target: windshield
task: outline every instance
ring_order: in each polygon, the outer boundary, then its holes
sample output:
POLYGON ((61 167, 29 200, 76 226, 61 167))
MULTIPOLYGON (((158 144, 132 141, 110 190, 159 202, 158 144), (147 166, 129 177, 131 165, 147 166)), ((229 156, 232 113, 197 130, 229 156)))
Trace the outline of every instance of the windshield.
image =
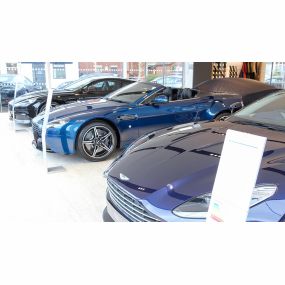
POLYGON ((131 84, 117 90, 106 96, 105 95, 105 99, 125 103, 134 103, 138 100, 149 94, 149 93, 158 88, 158 87, 159 86, 148 83, 142 82, 138 82, 131 84))
POLYGON ((66 88, 63 89, 68 90, 75 90, 85 86, 91 82, 91 81, 95 79, 93 78, 87 77, 89 78, 79 79, 75 81, 73 81, 73 83, 67 85, 66 88))
POLYGON ((258 101, 252 104, 238 112, 233 115, 229 120, 230 121, 234 122, 241 119, 246 121, 246 122, 271 126, 278 126, 285 127, 285 92, 279 92, 273 94, 258 101))

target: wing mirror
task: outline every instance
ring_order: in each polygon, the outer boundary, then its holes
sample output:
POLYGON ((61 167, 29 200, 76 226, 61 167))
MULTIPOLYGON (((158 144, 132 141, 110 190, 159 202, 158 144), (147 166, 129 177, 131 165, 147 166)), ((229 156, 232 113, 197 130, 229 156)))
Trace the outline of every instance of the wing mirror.
POLYGON ((160 104, 162 104, 168 103, 168 97, 165 95, 160 95, 156 97, 155 97, 153 101, 151 102, 155 105, 160 104))
POLYGON ((243 103, 241 102, 237 102, 230 105, 231 114, 232 113, 242 108, 243 108, 243 103))

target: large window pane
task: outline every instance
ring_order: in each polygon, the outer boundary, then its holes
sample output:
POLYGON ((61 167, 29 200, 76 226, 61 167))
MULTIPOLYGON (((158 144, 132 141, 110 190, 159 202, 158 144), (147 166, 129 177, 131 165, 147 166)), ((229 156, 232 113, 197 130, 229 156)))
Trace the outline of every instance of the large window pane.
POLYGON ((115 76, 122 77, 123 75, 123 63, 121 62, 79 62, 79 76, 88 75, 95 74, 93 75, 98 75, 115 76))
POLYGON ((285 62, 271 62, 266 64, 265 77, 265 82, 278 88, 285 88, 285 62))

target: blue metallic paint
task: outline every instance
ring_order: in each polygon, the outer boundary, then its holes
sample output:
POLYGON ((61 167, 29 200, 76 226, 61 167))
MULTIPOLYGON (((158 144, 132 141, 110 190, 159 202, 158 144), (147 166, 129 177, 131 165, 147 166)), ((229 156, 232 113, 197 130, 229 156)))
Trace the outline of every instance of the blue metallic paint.
MULTIPOLYGON (((268 137, 259 175, 256 184, 269 183, 277 184, 278 189, 273 196, 249 209, 248 221, 280 221, 285 214, 285 143, 284 132, 276 131, 249 125, 240 125, 226 120, 226 122, 203 123, 202 127, 185 129, 185 127, 159 131, 153 134, 149 140, 136 146, 127 153, 122 155, 107 172, 107 178, 113 180, 142 203, 148 211, 165 221, 203 221, 203 219, 192 219, 180 218, 173 214, 172 210, 191 198, 206 193, 211 193, 218 165, 226 130, 231 129, 268 137), (122 181, 119 176, 120 172, 128 177, 129 181, 122 181), (142 192, 139 188, 147 189, 142 192)), ((112 203, 108 195, 107 200, 112 203)))
MULTIPOLYGON (((124 148, 139 137, 149 132, 179 124, 197 121, 205 121, 214 119, 220 112, 230 112, 230 105, 241 101, 240 96, 236 95, 212 96, 194 97, 194 98, 153 105, 143 104, 147 99, 151 98, 166 87, 156 84, 152 84, 156 88, 148 93, 142 98, 131 104, 121 103, 99 99, 65 105, 51 112, 49 122, 51 123, 55 120, 68 120, 66 124, 56 127, 47 129, 46 141, 51 150, 58 153, 68 154, 72 154, 76 152, 76 140, 80 129, 91 121, 98 120, 103 120, 109 123, 115 127, 119 137, 120 147, 124 148)), ((38 124, 42 120, 42 116, 38 116, 32 121, 38 124)))

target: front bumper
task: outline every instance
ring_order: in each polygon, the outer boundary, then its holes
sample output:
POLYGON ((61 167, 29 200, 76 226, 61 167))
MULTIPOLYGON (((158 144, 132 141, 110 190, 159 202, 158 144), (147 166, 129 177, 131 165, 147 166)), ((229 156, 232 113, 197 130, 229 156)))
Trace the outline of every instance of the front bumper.
MULTIPOLYGON (((41 151, 43 150, 42 141, 41 137, 40 139, 39 137, 36 141, 35 138, 32 142, 32 146, 36 149, 40 150, 41 151)), ((46 151, 52 153, 54 152, 49 148, 48 144, 46 147, 46 151)))
POLYGON ((110 216, 113 220, 113 221, 118 222, 130 222, 122 215, 121 214, 121 213, 116 210, 111 203, 107 200, 107 211, 110 216))
MULTIPOLYGON (((27 114, 23 113, 16 113, 15 111, 15 121, 16 123, 25 124, 31 124, 31 119, 27 114)), ((9 119, 12 120, 13 120, 13 112, 11 111, 9 111, 9 119)))
MULTIPOLYGON (((30 124, 32 120, 32 118, 36 116, 37 112, 33 106, 31 105, 27 106, 15 106, 14 109, 15 118, 15 122, 23 124, 30 124)), ((12 118, 13 120, 13 106, 10 102, 8 105, 9 116, 11 120, 12 118)))
MULTIPOLYGON (((66 125, 55 127, 48 127, 46 131, 46 143, 49 150, 50 151, 57 153, 69 155, 69 154, 73 154, 76 152, 75 145, 76 137, 78 126, 73 124, 69 125, 70 124, 64 124, 66 125)), ((44 119, 37 118, 37 119, 32 121, 32 127, 34 136, 34 140, 33 145, 38 149, 42 150, 42 123, 39 123, 39 121, 44 119)))

